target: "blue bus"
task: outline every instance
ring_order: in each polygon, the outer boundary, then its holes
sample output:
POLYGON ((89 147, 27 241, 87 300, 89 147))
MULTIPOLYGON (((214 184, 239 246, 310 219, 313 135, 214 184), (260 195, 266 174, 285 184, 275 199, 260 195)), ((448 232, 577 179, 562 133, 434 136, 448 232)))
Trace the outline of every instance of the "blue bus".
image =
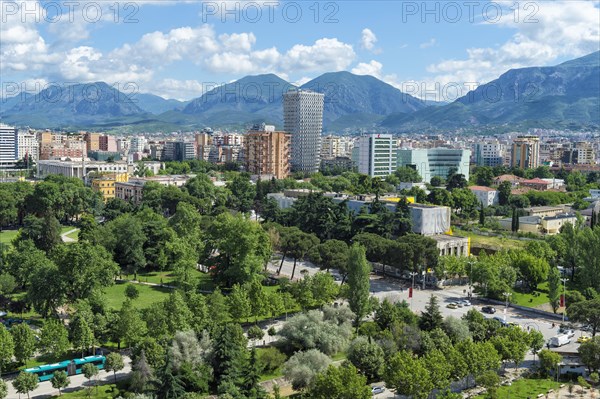
POLYGON ((82 374, 82 368, 84 364, 92 363, 99 369, 104 369, 105 361, 105 356, 95 355, 97 356, 88 356, 83 358, 63 361, 56 363, 44 365, 37 367, 25 369, 25 372, 37 375, 40 382, 50 380, 56 371, 65 371, 68 376, 82 374))

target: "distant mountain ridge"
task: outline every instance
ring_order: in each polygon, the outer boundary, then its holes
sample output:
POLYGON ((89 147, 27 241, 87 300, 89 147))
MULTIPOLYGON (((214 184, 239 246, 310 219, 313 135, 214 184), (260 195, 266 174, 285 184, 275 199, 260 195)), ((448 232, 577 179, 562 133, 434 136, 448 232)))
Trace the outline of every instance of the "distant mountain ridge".
MULTIPOLYGON (((300 86, 301 89, 308 89, 325 94, 324 119, 324 130, 335 130, 366 128, 393 131, 432 130, 508 125, 599 127, 600 123, 600 51, 551 67, 533 67, 509 70, 496 79, 475 89, 450 104, 432 103, 415 98, 372 76, 353 74, 345 71, 326 73, 300 86)), ((282 94, 295 86, 274 74, 263 74, 244 78, 215 88, 188 102, 170 100, 151 94, 128 95, 102 82, 61 87, 50 87, 35 95, 31 94, 0 100, 0 115, 3 122, 40 128, 63 128, 118 129, 122 131, 162 131, 191 130, 207 126, 242 128, 262 121, 282 127, 283 119, 282 94)))
POLYGON ((430 108, 410 114, 392 114, 382 121, 382 126, 393 129, 438 127, 443 126, 454 128, 485 125, 497 125, 518 123, 536 125, 557 125, 573 124, 599 126, 600 122, 600 52, 596 52, 580 58, 568 61, 555 66, 512 69, 503 74, 499 78, 480 86, 454 102, 442 107, 430 108))

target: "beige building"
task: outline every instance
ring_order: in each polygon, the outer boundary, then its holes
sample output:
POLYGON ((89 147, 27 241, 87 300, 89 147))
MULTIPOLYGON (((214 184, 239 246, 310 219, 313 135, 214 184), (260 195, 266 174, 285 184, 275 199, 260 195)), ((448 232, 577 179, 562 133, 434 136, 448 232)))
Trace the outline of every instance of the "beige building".
POLYGON ((110 199, 115 197, 115 184, 118 182, 127 182, 130 176, 126 173, 110 173, 108 174, 100 175, 97 177, 91 177, 91 188, 95 191, 100 192, 105 202, 110 199))
POLYGON ((143 189, 146 183, 153 182, 166 186, 175 185, 173 186, 182 187, 190 179, 195 175, 161 175, 159 176, 131 178, 126 182, 115 182, 115 197, 126 201, 130 201, 136 205, 141 203, 143 196, 143 189))
POLYGON ((539 137, 535 136, 518 136, 518 138, 513 141, 512 149, 511 164, 512 167, 519 167, 524 169, 535 168, 539 167, 540 147, 539 137))
POLYGON ((87 153, 100 150, 100 134, 98 133, 92 133, 88 132, 84 134, 84 139, 86 143, 86 147, 87 153))
POLYGON ((279 131, 275 131, 275 126, 263 125, 261 126, 256 126, 246 135, 246 161, 247 171, 253 175, 268 175, 273 176, 278 179, 284 179, 289 175, 290 167, 289 159, 290 157, 290 135, 284 132, 279 131))

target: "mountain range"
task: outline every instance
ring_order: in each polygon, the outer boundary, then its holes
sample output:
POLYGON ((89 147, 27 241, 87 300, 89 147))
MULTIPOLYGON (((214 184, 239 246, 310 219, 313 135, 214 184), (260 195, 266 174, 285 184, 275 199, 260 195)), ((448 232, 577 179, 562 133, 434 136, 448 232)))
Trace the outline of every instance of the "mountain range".
MULTIPOLYGON (((449 104, 424 101, 407 94, 372 76, 338 72, 326 73, 300 86, 301 89, 308 89, 325 94, 324 117, 324 129, 331 131, 365 128, 393 131, 403 131, 469 128, 510 125, 547 127, 597 128, 600 124, 600 51, 552 67, 534 67, 509 70, 496 79, 477 88, 449 104)), ((25 94, 0 101, 0 116, 4 122, 40 128, 80 128, 126 132, 143 131, 171 131, 197 129, 204 126, 243 128, 260 121, 282 126, 282 94, 295 86, 272 73, 245 77, 234 82, 216 87, 197 98, 187 102, 168 100, 152 94, 128 95, 102 82, 49 87, 36 94, 25 94)))

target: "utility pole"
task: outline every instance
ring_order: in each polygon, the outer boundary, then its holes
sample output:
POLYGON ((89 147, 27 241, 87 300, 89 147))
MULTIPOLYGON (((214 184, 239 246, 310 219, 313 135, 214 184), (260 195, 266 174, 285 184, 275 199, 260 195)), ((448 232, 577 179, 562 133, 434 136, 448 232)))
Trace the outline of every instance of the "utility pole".
POLYGON ((562 279, 563 283, 563 294, 562 303, 563 307, 562 318, 562 323, 563 325, 565 321, 566 305, 566 286, 567 278, 564 278, 562 279))
POLYGON ((508 299, 511 294, 510 292, 504 292, 503 294, 505 297, 506 298, 504 314, 504 321, 506 324, 507 318, 507 313, 508 303, 508 299))
POLYGON ((413 306, 414 286, 415 280, 415 275, 418 273, 416 272, 411 272, 410 274, 412 277, 412 284, 410 294, 411 303, 410 301, 411 310, 412 312, 413 306))

